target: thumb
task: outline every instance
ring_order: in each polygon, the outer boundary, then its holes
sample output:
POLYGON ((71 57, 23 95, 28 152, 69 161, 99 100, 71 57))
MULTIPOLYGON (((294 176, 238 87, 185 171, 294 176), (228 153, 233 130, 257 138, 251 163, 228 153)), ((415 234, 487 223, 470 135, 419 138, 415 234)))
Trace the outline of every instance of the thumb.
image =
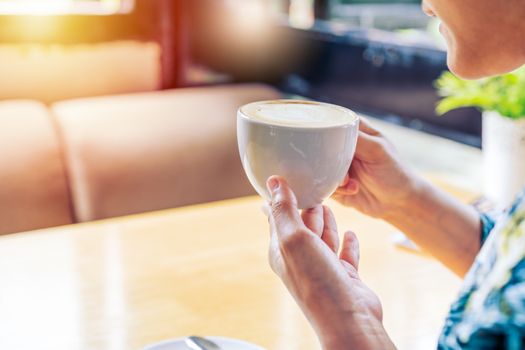
POLYGON ((267 182, 267 187, 271 197, 270 223, 274 232, 281 237, 293 234, 298 228, 302 228, 304 225, 298 211, 296 198, 292 190, 287 183, 286 180, 278 176, 271 176, 267 182))

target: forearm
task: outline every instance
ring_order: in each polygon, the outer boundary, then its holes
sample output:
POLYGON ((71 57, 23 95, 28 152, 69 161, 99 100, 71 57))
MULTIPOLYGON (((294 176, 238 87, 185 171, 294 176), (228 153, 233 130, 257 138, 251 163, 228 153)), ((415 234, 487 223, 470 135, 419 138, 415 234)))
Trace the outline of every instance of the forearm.
POLYGON ((472 263, 480 248, 480 237, 481 227, 480 216, 474 208, 461 202, 438 188, 422 180, 417 186, 415 193, 404 206, 393 209, 384 219, 401 230, 423 250, 429 252, 455 273, 462 276, 469 270, 472 263))

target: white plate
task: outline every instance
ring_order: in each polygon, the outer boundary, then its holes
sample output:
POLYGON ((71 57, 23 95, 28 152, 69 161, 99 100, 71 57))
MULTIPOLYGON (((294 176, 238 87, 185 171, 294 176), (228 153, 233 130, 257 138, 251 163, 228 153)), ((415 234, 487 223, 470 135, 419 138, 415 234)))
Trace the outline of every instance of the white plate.
MULTIPOLYGON (((216 343, 224 350, 266 350, 259 346, 239 340, 229 338, 217 337, 205 337, 208 339, 216 343)), ((185 338, 174 339, 165 341, 145 347, 143 350, 189 350, 190 348, 185 345, 185 338)))

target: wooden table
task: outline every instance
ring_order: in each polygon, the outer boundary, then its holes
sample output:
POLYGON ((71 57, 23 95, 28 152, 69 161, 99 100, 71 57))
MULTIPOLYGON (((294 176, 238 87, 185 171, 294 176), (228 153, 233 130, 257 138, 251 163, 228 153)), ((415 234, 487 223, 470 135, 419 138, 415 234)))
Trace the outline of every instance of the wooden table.
MULTIPOLYGON (((315 336, 294 302, 267 264, 268 224, 260 209, 262 202, 257 197, 248 198, 66 227, 0 237, 0 349, 103 349, 112 350, 137 349, 157 341, 192 334, 238 337, 261 345, 271 350, 320 349, 315 336)), ((342 230, 351 229, 358 233, 362 250, 361 272, 363 278, 383 301, 386 329, 400 349, 432 349, 450 303, 456 294, 460 281, 436 262, 425 256, 400 250, 391 244, 392 228, 383 222, 365 217, 330 201, 342 230)))

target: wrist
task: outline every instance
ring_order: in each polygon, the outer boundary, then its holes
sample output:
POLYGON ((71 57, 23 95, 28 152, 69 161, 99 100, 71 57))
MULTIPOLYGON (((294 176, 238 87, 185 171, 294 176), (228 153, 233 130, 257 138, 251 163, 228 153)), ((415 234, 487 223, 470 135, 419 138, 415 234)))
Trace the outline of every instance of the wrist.
POLYGON ((375 312, 372 308, 368 307, 366 302, 359 302, 359 296, 355 295, 351 297, 350 301, 341 299, 334 296, 330 296, 330 303, 322 300, 329 293, 325 293, 320 297, 318 296, 306 305, 301 305, 307 318, 315 329, 324 350, 331 349, 344 349, 349 348, 362 349, 362 347, 356 345, 360 343, 362 337, 378 332, 383 329, 382 322, 382 313, 375 312), (350 347, 349 344, 355 345, 350 347))
POLYGON ((325 350, 352 349, 387 349, 394 348, 380 320, 370 313, 353 313, 335 327, 332 323, 328 329, 323 329, 319 330, 321 346, 325 350))
POLYGON ((432 185, 422 178, 414 175, 409 177, 406 181, 406 186, 405 195, 398 199, 399 200, 392 201, 387 205, 381 219, 393 224, 407 216, 407 213, 413 213, 421 210, 422 206, 425 206, 426 200, 425 198, 433 191, 432 185))

